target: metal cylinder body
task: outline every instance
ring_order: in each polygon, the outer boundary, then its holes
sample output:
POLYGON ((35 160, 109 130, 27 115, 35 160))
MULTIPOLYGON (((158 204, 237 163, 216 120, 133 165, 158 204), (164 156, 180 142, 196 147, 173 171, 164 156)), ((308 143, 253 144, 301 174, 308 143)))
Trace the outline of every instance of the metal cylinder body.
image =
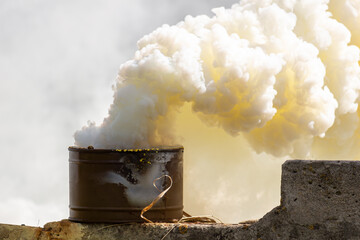
POLYGON ((183 147, 179 147, 155 149, 124 149, 120 150, 112 149, 92 149, 69 147, 69 173, 70 195, 70 215, 69 220, 81 222, 141 222, 145 221, 140 217, 141 210, 153 201, 160 192, 165 190, 170 184, 168 178, 161 178, 155 182, 156 187, 153 186, 153 181, 157 178, 167 175, 170 176, 173 182, 172 186, 165 196, 158 201, 144 216, 153 221, 170 221, 181 218, 183 214, 183 147))

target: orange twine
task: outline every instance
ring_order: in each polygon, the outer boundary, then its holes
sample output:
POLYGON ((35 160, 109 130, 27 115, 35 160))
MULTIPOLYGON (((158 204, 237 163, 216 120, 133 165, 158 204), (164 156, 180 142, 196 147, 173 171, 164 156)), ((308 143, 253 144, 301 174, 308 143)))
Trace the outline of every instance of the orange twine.
POLYGON ((160 180, 161 178, 166 177, 170 180, 170 185, 155 198, 149 205, 142 209, 140 216, 143 219, 149 223, 153 223, 153 222, 144 216, 142 215, 146 212, 152 208, 154 204, 156 204, 168 191, 172 186, 173 182, 172 178, 168 175, 164 175, 162 176, 157 178, 153 181, 153 185, 156 189, 160 191, 158 187, 156 185, 156 181, 160 180))

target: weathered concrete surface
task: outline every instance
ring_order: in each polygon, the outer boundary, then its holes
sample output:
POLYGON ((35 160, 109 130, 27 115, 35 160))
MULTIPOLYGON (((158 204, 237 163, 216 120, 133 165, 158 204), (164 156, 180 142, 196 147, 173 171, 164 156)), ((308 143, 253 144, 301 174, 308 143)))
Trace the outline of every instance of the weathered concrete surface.
POLYGON ((51 240, 60 239, 83 240, 103 240, 107 239, 112 240, 119 239, 130 240, 140 240, 153 239, 160 240, 166 235, 165 240, 186 239, 195 240, 204 239, 221 239, 225 240, 236 239, 250 239, 249 230, 249 224, 236 224, 232 225, 224 224, 205 224, 183 223, 179 224, 163 223, 150 224, 146 223, 142 224, 115 224, 111 225, 99 224, 88 224, 74 223, 67 220, 63 220, 59 222, 52 222, 47 224, 42 228, 27 227, 10 225, 0 225, 0 240, 15 239, 26 239, 51 240))
POLYGON ((252 226, 257 233, 257 237, 263 239, 360 239, 360 161, 308 161, 294 160, 285 162, 282 167, 281 194, 281 204, 263 217, 261 220, 252 226))
POLYGON ((42 230, 40 227, 32 227, 20 226, 14 225, 0 224, 0 238, 1 240, 6 239, 38 239, 41 234, 42 230))
POLYGON ((360 239, 360 162, 338 161, 304 161, 296 160, 284 162, 282 170, 281 195, 281 204, 255 223, 247 223, 230 225, 224 224, 200 224, 188 223, 174 224, 168 223, 146 224, 113 224, 115 225, 73 223, 67 220, 48 223, 42 228, 7 225, 0 225, 0 239, 37 239, 41 240, 60 239, 77 239, 81 240, 90 239, 142 239, 161 239, 171 230, 165 239, 193 239, 226 240, 235 239, 244 240, 253 239, 257 240, 276 239, 360 239))

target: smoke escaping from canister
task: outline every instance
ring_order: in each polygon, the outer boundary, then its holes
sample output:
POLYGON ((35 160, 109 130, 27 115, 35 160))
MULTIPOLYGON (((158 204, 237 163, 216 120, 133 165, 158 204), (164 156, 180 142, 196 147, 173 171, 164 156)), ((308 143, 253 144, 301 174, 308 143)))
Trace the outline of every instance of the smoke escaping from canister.
MULTIPOLYGON (((288 156, 307 158, 331 158, 342 157, 348 159, 360 157, 357 148, 360 142, 359 112, 358 108, 360 84, 359 50, 360 44, 360 2, 355 0, 310 1, 274 0, 243 0, 229 8, 213 8, 214 16, 187 16, 185 20, 173 26, 164 25, 138 41, 138 50, 132 59, 121 65, 114 89, 114 101, 109 110, 109 114, 99 126, 92 122, 75 133, 75 145, 82 147, 93 146, 97 148, 142 148, 182 143, 182 133, 176 128, 194 116, 211 129, 222 129, 221 132, 234 137, 234 141, 255 151, 244 154, 248 158, 262 158, 266 155, 274 159, 288 156)), ((225 136, 214 136, 214 139, 204 138, 196 146, 205 146, 218 137, 218 147, 232 145, 225 136)), ((232 164, 243 159, 235 155, 233 161, 221 159, 218 164, 232 164)), ((199 135, 195 130, 186 137, 199 135)))

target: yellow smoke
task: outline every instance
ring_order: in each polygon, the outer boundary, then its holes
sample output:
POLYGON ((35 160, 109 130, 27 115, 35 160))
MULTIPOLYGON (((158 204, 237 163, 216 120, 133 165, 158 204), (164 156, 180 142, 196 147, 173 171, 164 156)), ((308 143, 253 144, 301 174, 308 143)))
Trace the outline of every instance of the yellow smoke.
POLYGON ((228 134, 219 128, 209 127, 202 122, 191 110, 191 106, 187 103, 177 117, 176 126, 176 130, 181 137, 181 143, 185 146, 184 161, 184 209, 191 214, 196 215, 210 214, 219 217, 222 221, 229 222, 237 222, 243 220, 259 218, 274 207, 279 204, 281 164, 286 159, 282 158, 275 158, 270 155, 264 154, 257 155, 251 149, 245 138, 241 136, 235 137, 228 134))

